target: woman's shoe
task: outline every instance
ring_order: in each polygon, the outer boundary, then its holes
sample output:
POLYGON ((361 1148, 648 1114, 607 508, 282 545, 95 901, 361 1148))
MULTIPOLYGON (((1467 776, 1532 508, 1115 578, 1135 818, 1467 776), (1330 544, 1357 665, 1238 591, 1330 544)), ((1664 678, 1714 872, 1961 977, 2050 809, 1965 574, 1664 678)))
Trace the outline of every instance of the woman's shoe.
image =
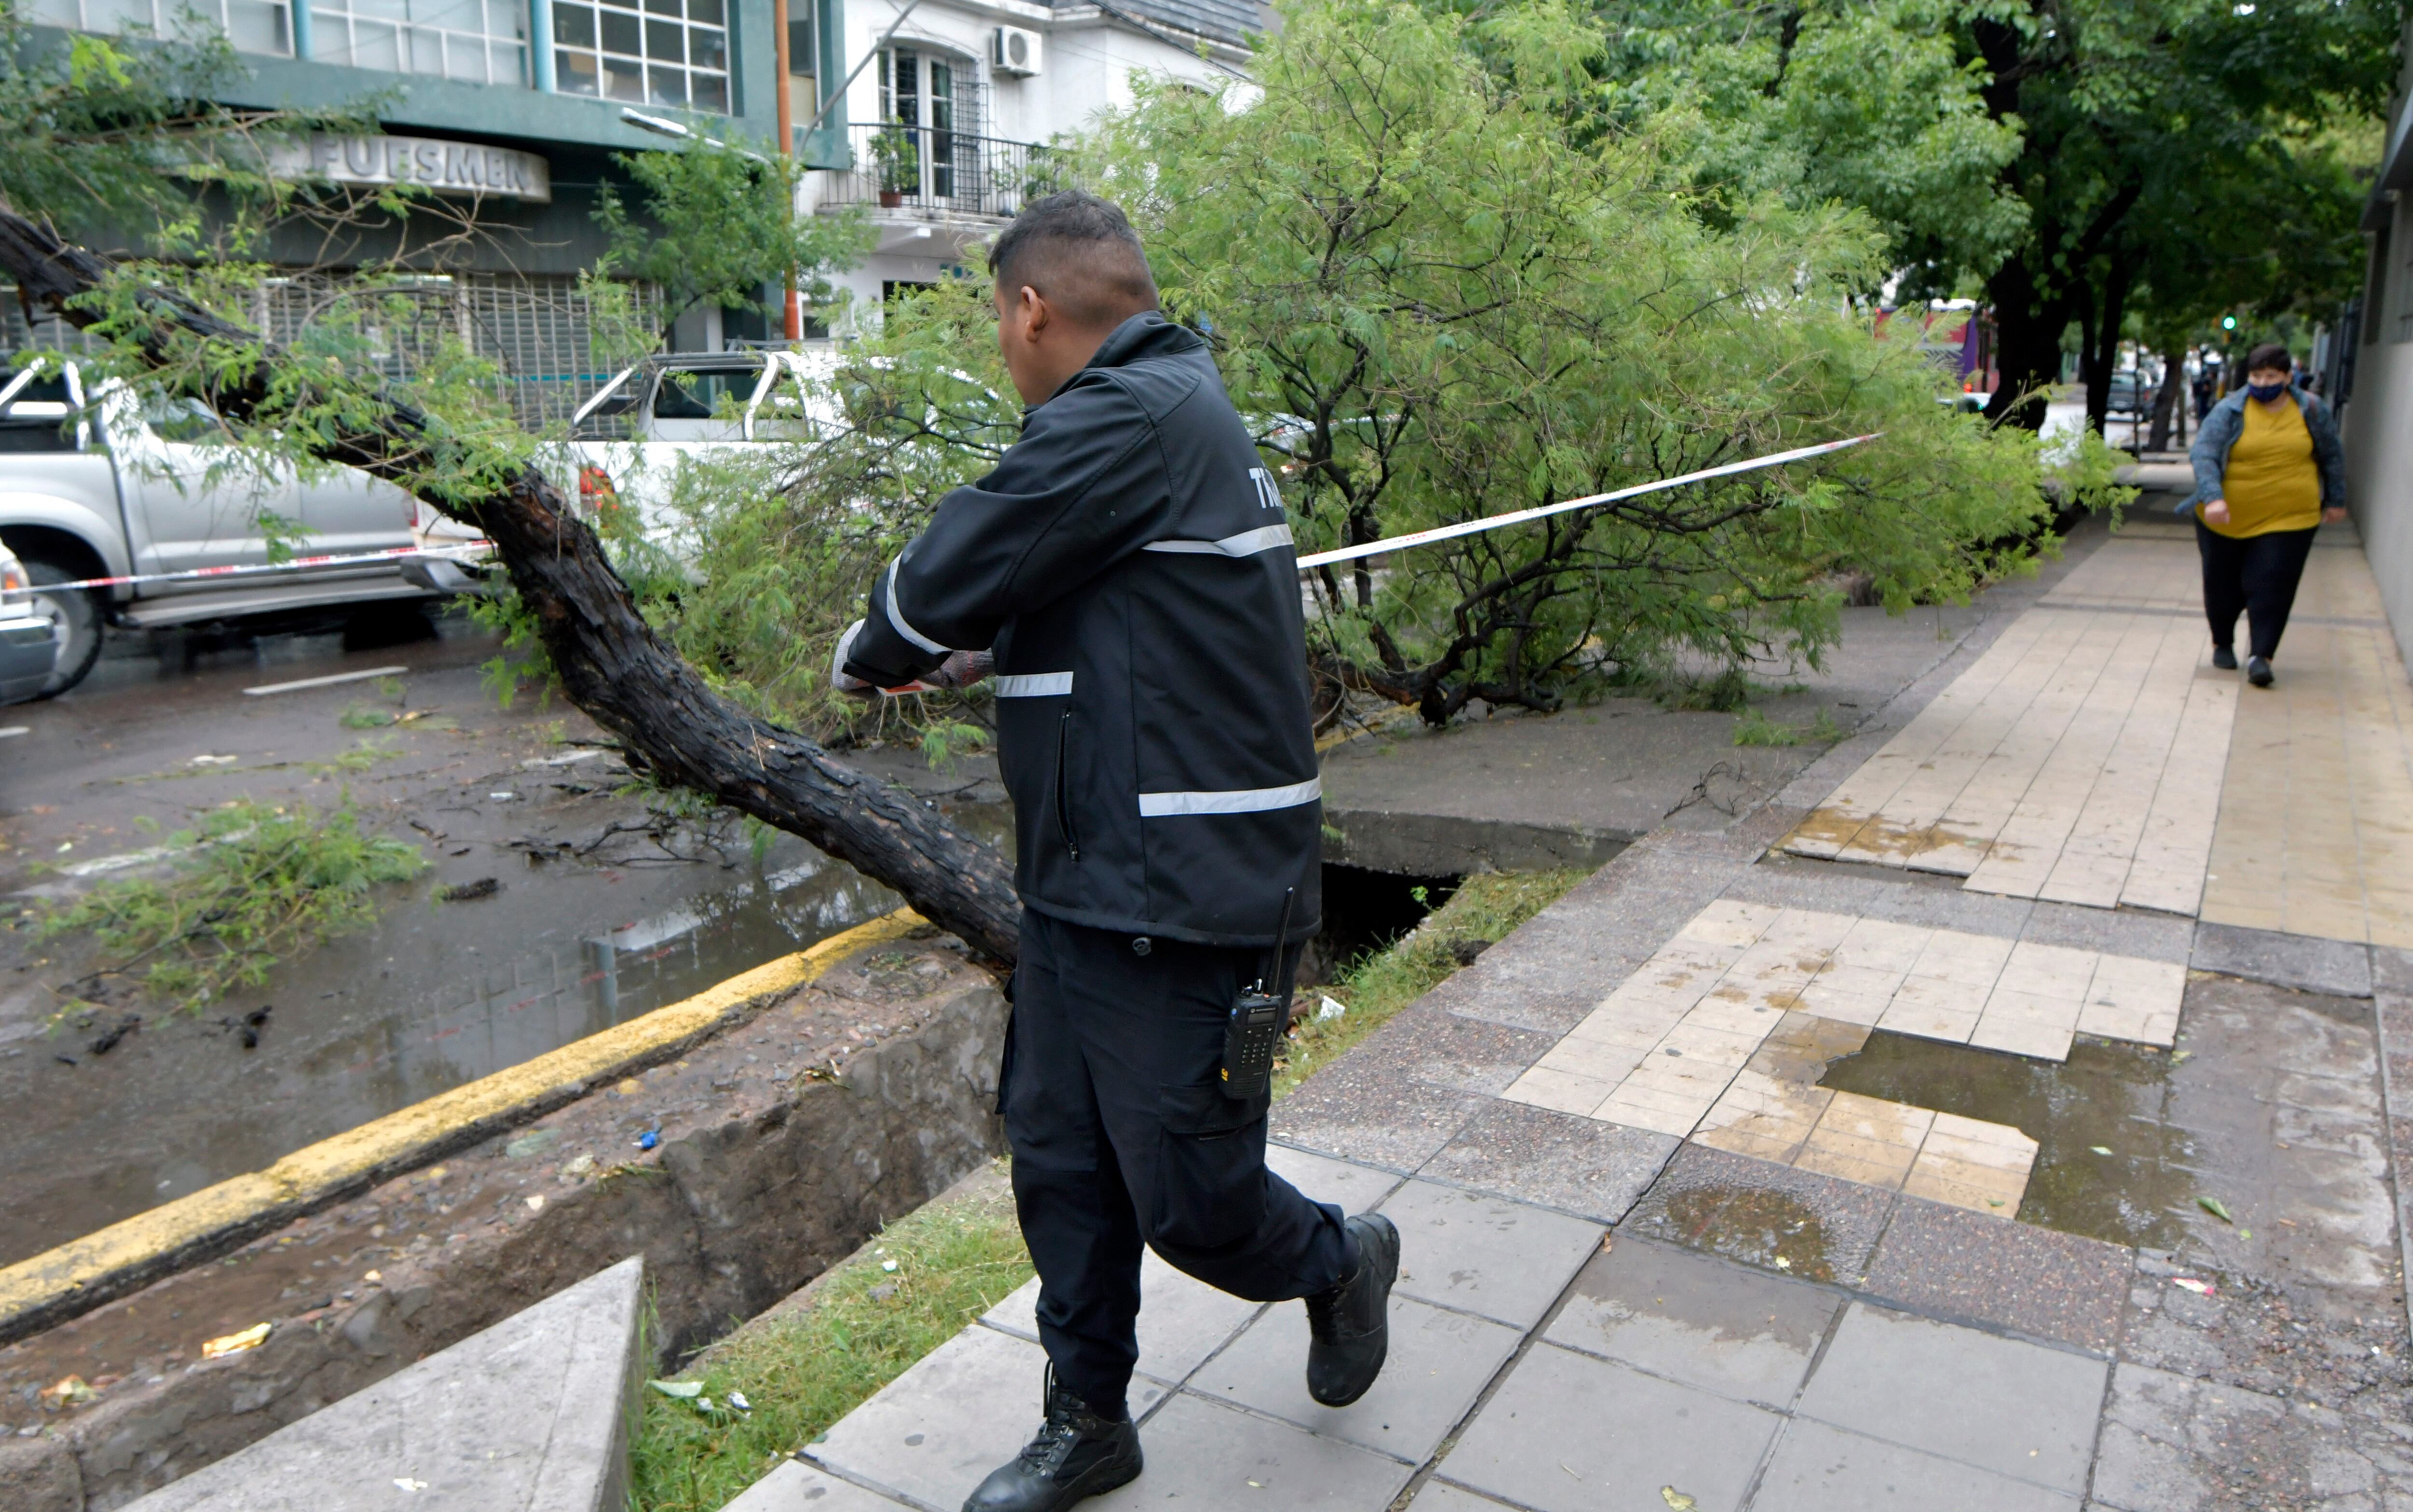
POLYGON ((2267 688, 2273 683, 2273 673, 2267 659, 2257 656, 2249 659, 2246 664, 2247 678, 2255 687, 2267 688))
POLYGON ((2232 645, 2215 645, 2213 654, 2213 665, 2218 670, 2237 670, 2238 664, 2232 645))

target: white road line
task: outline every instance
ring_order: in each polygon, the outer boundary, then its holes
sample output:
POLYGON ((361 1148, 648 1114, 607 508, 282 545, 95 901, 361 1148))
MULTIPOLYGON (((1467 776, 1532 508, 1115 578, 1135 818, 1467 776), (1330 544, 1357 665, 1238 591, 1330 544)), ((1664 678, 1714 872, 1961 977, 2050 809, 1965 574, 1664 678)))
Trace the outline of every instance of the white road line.
POLYGON ((407 674, 411 669, 401 665, 392 665, 356 672, 248 688, 242 690, 244 696, 265 696, 391 675, 407 674))

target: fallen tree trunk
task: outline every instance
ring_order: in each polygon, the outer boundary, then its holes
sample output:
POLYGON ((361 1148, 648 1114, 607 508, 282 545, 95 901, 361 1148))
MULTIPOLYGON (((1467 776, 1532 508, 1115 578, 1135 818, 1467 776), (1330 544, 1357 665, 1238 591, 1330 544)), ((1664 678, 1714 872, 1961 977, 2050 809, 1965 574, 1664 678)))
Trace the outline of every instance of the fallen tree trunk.
MULTIPOLYGON (((715 692, 643 619, 594 534, 539 469, 521 465, 504 483, 470 498, 450 497, 428 480, 428 466, 447 443, 423 413, 395 398, 380 397, 368 419, 311 448, 319 456, 397 483, 448 516, 480 528, 494 543, 518 592, 536 615, 543 643, 569 700, 619 737, 634 763, 659 782, 688 787, 804 839, 900 893, 918 912, 1001 963, 1015 958, 1020 908, 1005 859, 921 802, 848 766, 803 735, 759 719, 715 692)), ((67 303, 101 286, 112 265, 12 211, 0 207, 0 266, 16 279, 26 312, 52 311, 81 328, 98 318, 67 303)), ((143 294, 143 307, 162 328, 260 355, 215 379, 205 396, 225 416, 247 420, 265 403, 282 350, 256 334, 219 319, 175 291, 159 287, 143 294)), ((163 341, 147 348, 163 365, 169 359, 163 341)))

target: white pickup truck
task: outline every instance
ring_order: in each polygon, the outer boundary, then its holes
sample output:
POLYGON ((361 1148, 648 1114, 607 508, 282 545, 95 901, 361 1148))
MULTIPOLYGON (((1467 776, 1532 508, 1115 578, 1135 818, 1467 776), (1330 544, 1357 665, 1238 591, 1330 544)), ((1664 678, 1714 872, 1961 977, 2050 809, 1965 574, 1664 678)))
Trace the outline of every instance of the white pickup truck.
MULTIPOLYGON (((27 367, 0 380, 0 540, 22 560, 33 586, 269 561, 270 542, 257 523, 263 509, 302 526, 310 555, 356 554, 410 546, 423 509, 403 491, 348 468, 305 481, 290 472, 227 469, 225 432, 195 401, 148 402, 114 381, 87 393, 76 363, 27 367)), ((58 628, 58 655, 43 696, 63 691, 83 678, 99 654, 103 621, 145 627, 215 620, 286 610, 428 597, 428 587, 407 580, 394 564, 377 564, 35 595, 58 628)))
MULTIPOLYGON (((392 485, 347 468, 305 480, 289 471, 227 468, 227 434, 198 401, 146 402, 123 385, 106 382, 88 393, 77 363, 67 360, 0 377, 0 541, 20 557, 34 586, 268 562, 271 543, 258 525, 264 511, 296 524, 306 533, 297 551, 315 557, 450 543, 473 536, 392 485)), ((817 379, 835 368, 834 354, 773 350, 655 355, 617 375, 577 413, 564 478, 588 511, 606 494, 636 508, 648 531, 675 527, 661 511, 682 459, 757 442, 803 438, 820 418, 817 379)), ((99 654, 103 623, 143 628, 440 595, 474 588, 475 577, 444 559, 310 567, 222 579, 146 584, 35 596, 57 626, 58 658, 42 696, 63 691, 83 678, 99 654)))

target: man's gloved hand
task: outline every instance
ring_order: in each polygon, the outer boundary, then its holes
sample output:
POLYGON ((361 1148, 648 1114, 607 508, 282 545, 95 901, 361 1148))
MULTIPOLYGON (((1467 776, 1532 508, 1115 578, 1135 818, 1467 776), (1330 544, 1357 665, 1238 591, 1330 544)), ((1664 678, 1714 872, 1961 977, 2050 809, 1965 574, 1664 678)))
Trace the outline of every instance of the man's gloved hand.
POLYGON ((857 619, 841 637, 834 656, 831 672, 832 685, 840 693, 862 699, 967 688, 994 674, 994 656, 988 650, 951 652, 939 668, 911 682, 886 689, 850 675, 843 670, 863 622, 857 619))

